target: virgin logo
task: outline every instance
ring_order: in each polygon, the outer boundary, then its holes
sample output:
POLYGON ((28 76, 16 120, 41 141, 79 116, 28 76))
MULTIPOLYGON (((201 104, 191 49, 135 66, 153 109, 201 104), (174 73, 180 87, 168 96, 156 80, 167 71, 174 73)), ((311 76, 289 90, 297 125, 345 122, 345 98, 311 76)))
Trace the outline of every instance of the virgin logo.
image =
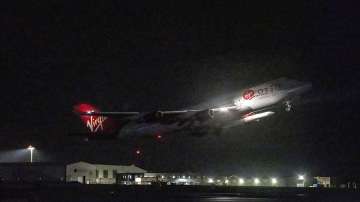
POLYGON ((249 90, 251 89, 247 90, 243 93, 243 98, 246 100, 251 100, 253 98, 255 93, 254 90, 249 90))
POLYGON ((103 129, 103 125, 104 121, 108 118, 106 117, 100 116, 96 118, 95 118, 92 116, 91 115, 89 120, 88 118, 86 125, 90 130, 92 132, 97 132, 100 128, 102 132, 103 129))

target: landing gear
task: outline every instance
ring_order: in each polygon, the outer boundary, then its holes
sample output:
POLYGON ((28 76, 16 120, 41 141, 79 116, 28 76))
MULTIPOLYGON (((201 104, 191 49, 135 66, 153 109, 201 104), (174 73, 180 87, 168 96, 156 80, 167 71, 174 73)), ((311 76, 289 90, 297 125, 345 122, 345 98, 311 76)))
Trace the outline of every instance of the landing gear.
POLYGON ((285 104, 285 111, 289 112, 290 110, 291 112, 292 106, 290 101, 286 101, 285 104))

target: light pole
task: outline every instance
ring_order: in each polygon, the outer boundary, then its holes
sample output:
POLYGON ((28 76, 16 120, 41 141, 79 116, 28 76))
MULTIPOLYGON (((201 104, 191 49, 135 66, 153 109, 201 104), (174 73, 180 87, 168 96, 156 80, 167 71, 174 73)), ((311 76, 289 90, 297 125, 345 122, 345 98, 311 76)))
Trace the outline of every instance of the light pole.
POLYGON ((29 145, 27 149, 30 150, 30 161, 32 164, 33 160, 33 150, 36 148, 31 145, 29 145))

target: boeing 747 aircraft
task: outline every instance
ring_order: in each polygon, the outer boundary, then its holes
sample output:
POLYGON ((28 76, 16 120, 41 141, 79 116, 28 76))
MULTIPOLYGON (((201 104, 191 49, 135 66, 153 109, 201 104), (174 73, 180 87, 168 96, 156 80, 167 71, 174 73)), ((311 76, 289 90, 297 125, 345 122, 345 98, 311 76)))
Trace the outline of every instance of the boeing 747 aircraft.
POLYGON ((275 80, 238 91, 238 95, 229 100, 229 104, 222 106, 216 106, 200 109, 184 109, 176 111, 165 111, 161 110, 150 112, 121 112, 101 111, 97 108, 89 104, 82 103, 74 106, 74 112, 79 115, 81 119, 88 131, 85 135, 91 138, 119 138, 130 137, 151 136, 160 137, 163 135, 173 133, 180 131, 189 131, 189 134, 198 135, 204 135, 216 131, 218 134, 222 129, 234 127, 273 115, 282 108, 286 111, 291 111, 293 102, 300 99, 300 95, 311 88, 311 84, 306 82, 302 82, 285 78, 275 80))

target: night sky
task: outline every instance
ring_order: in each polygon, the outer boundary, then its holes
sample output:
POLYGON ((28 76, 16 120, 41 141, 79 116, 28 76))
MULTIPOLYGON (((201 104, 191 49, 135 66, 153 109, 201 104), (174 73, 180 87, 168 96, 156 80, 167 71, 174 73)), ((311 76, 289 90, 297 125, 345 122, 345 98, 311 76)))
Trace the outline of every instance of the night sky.
MULTIPOLYGON (((31 143, 38 148, 38 161, 67 162, 82 160, 101 163, 135 164, 152 171, 186 171, 216 173, 249 174, 285 173, 289 175, 298 172, 325 175, 358 175, 360 170, 359 151, 359 68, 360 36, 358 8, 354 5, 334 0, 325 1, 281 1, 240 1, 236 4, 224 3, 169 3, 154 5, 151 0, 146 4, 112 1, 100 2, 77 1, 69 3, 58 1, 28 1, 13 3, 4 3, 1 9, 1 32, 0 36, 1 66, 1 95, 0 150, 6 152, 24 147, 31 143), (159 143, 152 140, 138 140, 134 142, 117 141, 95 141, 85 142, 78 138, 68 137, 69 133, 83 130, 81 122, 72 112, 72 105, 82 102, 93 103, 105 111, 136 111, 173 110, 194 106, 249 86, 280 77, 285 77, 312 82, 314 88, 304 99, 304 104, 295 108, 293 112, 280 114, 265 120, 227 131, 219 136, 192 137, 184 133, 172 134, 159 143), (133 152, 139 147, 143 153, 137 158, 133 152)), ((0 156, 3 161, 15 160, 0 156)))

